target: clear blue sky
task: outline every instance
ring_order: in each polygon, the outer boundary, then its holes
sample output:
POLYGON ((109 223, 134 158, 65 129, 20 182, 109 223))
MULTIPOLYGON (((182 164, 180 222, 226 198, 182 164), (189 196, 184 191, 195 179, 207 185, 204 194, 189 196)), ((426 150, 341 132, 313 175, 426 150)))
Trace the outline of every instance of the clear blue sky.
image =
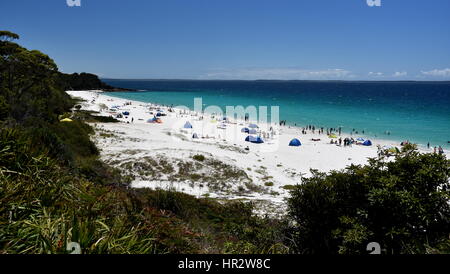
POLYGON ((381 7, 369 7, 364 0, 116 0, 81 0, 81 7, 68 7, 65 0, 0 0, 0 28, 21 34, 21 43, 28 48, 41 50, 51 56, 63 71, 68 73, 85 71, 95 73, 103 77, 122 78, 171 78, 218 79, 379 79, 450 80, 450 0, 381 0, 381 7))

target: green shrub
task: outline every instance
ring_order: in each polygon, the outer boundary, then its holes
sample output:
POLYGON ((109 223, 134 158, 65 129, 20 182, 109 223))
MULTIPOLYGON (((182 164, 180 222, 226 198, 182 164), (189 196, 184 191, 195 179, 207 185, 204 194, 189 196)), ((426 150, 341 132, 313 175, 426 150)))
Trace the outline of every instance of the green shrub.
POLYGON ((205 160, 205 156, 203 155, 194 155, 192 158, 197 161, 200 161, 201 162, 205 160))
POLYGON ((296 186, 291 192, 291 197, 288 202, 289 214, 296 223, 292 232, 297 253, 332 253, 351 254, 366 253, 366 246, 370 241, 378 242, 387 254, 416 253, 424 253, 431 248, 436 249, 444 241, 448 240, 450 228, 450 182, 450 161, 438 154, 421 154, 412 147, 407 146, 396 156, 395 161, 388 161, 382 156, 370 160, 367 166, 350 166, 342 171, 333 171, 327 174, 314 171, 312 178, 305 178, 303 184, 296 186))
POLYGON ((292 190, 296 188, 296 186, 294 185, 285 185, 280 188, 282 188, 286 190, 292 190))

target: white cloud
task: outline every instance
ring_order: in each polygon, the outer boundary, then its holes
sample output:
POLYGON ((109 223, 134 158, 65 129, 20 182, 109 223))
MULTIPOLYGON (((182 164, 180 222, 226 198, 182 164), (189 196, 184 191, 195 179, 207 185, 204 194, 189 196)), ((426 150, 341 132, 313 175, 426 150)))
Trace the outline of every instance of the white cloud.
POLYGON ((353 77, 350 71, 342 69, 307 70, 296 68, 244 68, 240 69, 223 69, 210 72, 200 78, 211 79, 236 79, 251 80, 262 79, 285 80, 331 80, 348 79, 353 77))
POLYGON ((369 71, 368 76, 379 77, 383 76, 385 74, 381 72, 370 72, 369 71))
POLYGON ((440 77, 450 77, 450 68, 445 68, 447 69, 440 69, 442 70, 436 69, 428 71, 421 71, 422 74, 427 76, 440 77))
POLYGON ((396 72, 391 76, 396 77, 403 77, 407 76, 407 72, 405 71, 401 71, 403 72, 396 72))

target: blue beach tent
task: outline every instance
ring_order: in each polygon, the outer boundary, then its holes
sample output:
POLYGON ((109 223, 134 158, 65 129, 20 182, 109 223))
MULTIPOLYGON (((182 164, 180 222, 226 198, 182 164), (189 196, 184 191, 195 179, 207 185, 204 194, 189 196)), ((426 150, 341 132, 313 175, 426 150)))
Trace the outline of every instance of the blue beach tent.
POLYGON ((259 137, 257 137, 252 141, 249 142, 256 143, 264 143, 263 139, 262 138, 258 136, 259 137))
POLYGON ((263 139, 262 138, 258 136, 258 137, 253 136, 249 135, 251 136, 247 136, 245 140, 245 141, 253 143, 264 143, 263 139))
POLYGON ((365 140, 367 141, 364 141, 363 145, 366 146, 371 146, 372 144, 373 143, 369 140, 365 140))
POLYGON ((250 132, 249 131, 249 129, 247 128, 243 128, 242 127, 241 132, 246 133, 250 132))
POLYGON ((301 146, 301 142, 296 138, 295 138, 291 140, 289 144, 289 146, 301 146))
POLYGON ((256 129, 249 129, 248 133, 251 134, 256 134, 257 133, 256 129))
POLYGON ((192 128, 192 126, 190 122, 188 121, 184 124, 184 128, 189 129, 187 128, 192 128))

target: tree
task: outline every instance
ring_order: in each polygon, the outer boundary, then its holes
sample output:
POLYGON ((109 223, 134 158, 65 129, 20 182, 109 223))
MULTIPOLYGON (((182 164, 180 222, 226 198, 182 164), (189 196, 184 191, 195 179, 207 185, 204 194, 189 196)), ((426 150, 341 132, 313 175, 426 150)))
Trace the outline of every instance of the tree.
POLYGON ((51 58, 39 51, 35 50, 28 50, 11 41, 20 37, 16 34, 7 31, 0 31, 0 95, 1 109, 8 109, 8 116, 18 123, 23 123, 31 118, 46 121, 53 121, 57 119, 57 116, 67 110, 71 105, 70 98, 58 84, 58 68, 51 58))
POLYGON ((19 39, 19 35, 15 33, 13 33, 9 31, 0 31, 0 41, 10 41, 19 39))

